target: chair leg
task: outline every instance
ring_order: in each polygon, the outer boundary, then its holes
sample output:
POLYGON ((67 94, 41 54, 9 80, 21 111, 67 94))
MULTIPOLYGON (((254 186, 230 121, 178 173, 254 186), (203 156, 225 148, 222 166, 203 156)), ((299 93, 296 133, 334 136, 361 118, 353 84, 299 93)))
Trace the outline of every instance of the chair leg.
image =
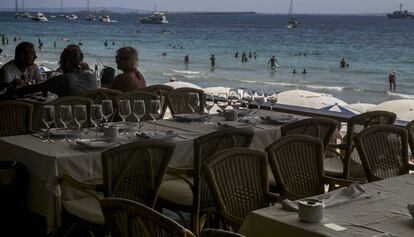
POLYGON ((191 228, 193 233, 197 236, 199 236, 200 230, 201 232, 200 228, 199 217, 199 213, 197 212, 192 212, 191 217, 191 228))
POLYGON ((76 223, 72 223, 72 225, 64 232, 63 237, 68 237, 71 235, 69 235, 72 231, 73 229, 76 225, 76 223))

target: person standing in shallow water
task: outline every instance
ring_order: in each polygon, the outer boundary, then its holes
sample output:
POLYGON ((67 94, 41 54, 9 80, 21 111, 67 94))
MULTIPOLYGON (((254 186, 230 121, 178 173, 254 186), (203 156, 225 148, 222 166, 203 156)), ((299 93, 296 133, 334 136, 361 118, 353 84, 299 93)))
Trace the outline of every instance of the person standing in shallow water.
POLYGON ((189 63, 189 58, 188 53, 184 58, 184 63, 187 64, 189 63))
POLYGON ((276 60, 275 56, 272 56, 269 61, 268 64, 269 65, 270 63, 271 69, 275 69, 277 67, 276 64, 277 62, 278 64, 277 58, 276 60))
POLYGON ((389 75, 388 77, 389 83, 389 90, 391 91, 395 91, 396 89, 396 82, 397 78, 396 75, 396 71, 392 71, 389 75))
POLYGON ((210 58, 211 63, 211 67, 215 67, 215 57, 213 53, 210 58))

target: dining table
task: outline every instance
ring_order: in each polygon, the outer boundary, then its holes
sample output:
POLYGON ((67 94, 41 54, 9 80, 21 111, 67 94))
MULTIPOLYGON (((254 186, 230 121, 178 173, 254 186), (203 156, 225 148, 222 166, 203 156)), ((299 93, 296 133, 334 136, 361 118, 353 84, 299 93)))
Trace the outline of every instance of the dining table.
POLYGON ((358 190, 362 190, 359 195, 355 195, 355 190, 350 191, 344 188, 340 201, 332 202, 333 198, 332 192, 321 195, 315 198, 324 202, 331 202, 333 205, 325 205, 323 220, 321 222, 311 223, 302 221, 299 217, 298 212, 290 210, 279 204, 254 211, 248 214, 239 230, 240 233, 248 237, 273 237, 278 236, 301 237, 373 237, 410 237, 414 236, 414 220, 407 208, 407 204, 414 204, 414 173, 404 175, 362 185, 358 190))
MULTIPOLYGON (((5 137, 0 138, 0 160, 10 160, 22 163, 26 168, 28 174, 27 207, 45 217, 47 221, 49 231, 56 229, 61 223, 61 209, 62 187, 59 182, 59 176, 68 175, 79 180, 98 180, 102 179, 101 153, 114 146, 148 138, 136 135, 138 128, 136 123, 129 123, 125 125, 117 121, 116 126, 130 128, 115 139, 116 142, 101 149, 87 149, 76 146, 78 137, 69 137, 70 141, 64 141, 62 137, 58 139, 52 137, 54 142, 48 143, 44 132, 25 135, 5 137)), ((193 167, 194 162, 193 149, 193 141, 198 137, 213 132, 231 127, 253 130, 254 136, 250 148, 262 151, 281 136, 280 131, 281 125, 301 118, 274 112, 272 117, 283 116, 283 120, 269 122, 264 117, 269 118, 269 111, 252 110, 248 116, 235 121, 222 121, 222 117, 215 115, 207 120, 195 122, 191 121, 178 121, 174 119, 165 119, 157 121, 157 133, 175 134, 163 140, 176 144, 176 148, 169 163, 169 167, 180 168, 186 168, 193 167)), ((92 128, 86 128, 81 133, 82 139, 94 139, 103 137, 102 131, 98 132, 92 128)), ((154 129, 153 121, 141 121, 141 132, 152 133, 154 129)))

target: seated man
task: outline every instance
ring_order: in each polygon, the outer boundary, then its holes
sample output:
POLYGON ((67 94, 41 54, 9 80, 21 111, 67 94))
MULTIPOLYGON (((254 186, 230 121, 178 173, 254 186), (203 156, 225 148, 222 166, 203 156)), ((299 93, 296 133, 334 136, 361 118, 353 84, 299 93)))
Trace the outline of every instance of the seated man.
POLYGON ((117 68, 123 71, 123 73, 116 76, 109 87, 109 88, 125 92, 131 91, 144 88, 146 84, 145 80, 142 74, 137 70, 138 64, 138 53, 134 48, 130 47, 126 47, 118 49, 116 57, 117 68))
POLYGON ((0 87, 3 88, 8 87, 11 89, 22 86, 28 85, 33 83, 40 82, 41 78, 40 73, 37 67, 34 63, 35 59, 37 58, 35 48, 33 44, 28 42, 23 42, 16 46, 15 53, 15 59, 10 61, 1 67, 0 72, 0 87))
POLYGON ((70 47, 65 48, 60 57, 60 61, 59 63, 62 70, 63 74, 52 78, 40 84, 29 86, 23 87, 13 91, 10 93, 17 95, 22 95, 29 94, 42 91, 49 91, 56 94, 60 97, 65 96, 79 96, 87 92, 92 91, 97 89, 97 82, 95 76, 91 72, 82 70, 82 64, 83 54, 79 47, 72 47, 68 46, 70 47))

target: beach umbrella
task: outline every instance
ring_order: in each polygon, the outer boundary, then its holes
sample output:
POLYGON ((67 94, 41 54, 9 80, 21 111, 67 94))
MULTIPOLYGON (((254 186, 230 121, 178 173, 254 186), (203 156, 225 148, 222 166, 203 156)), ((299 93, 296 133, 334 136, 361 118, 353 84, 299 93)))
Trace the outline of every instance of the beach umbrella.
POLYGON ((368 111, 370 109, 376 106, 375 104, 365 103, 359 103, 361 102, 350 104, 344 107, 349 108, 351 109, 359 112, 360 113, 364 113, 368 111))
POLYGON ((188 82, 178 81, 173 81, 175 82, 170 82, 163 84, 165 85, 173 87, 175 89, 185 87, 198 89, 202 89, 202 88, 194 84, 188 82))
POLYGON ((333 104, 335 105, 331 105, 321 108, 320 111, 327 112, 336 112, 344 114, 351 116, 358 114, 360 114, 360 112, 354 110, 349 108, 347 108, 343 106, 337 105, 339 104, 333 104))
POLYGON ((229 94, 229 93, 231 89, 232 88, 224 87, 208 87, 203 89, 205 94, 217 95, 217 97, 219 93, 222 93, 229 94))
POLYGON ((384 102, 368 110, 369 111, 376 111, 380 110, 392 112, 396 114, 397 114, 397 116, 404 114, 404 113, 409 111, 414 110, 414 100, 408 99, 400 99, 398 100, 393 100, 384 102))
POLYGON ((407 121, 411 121, 414 120, 414 110, 411 110, 401 113, 398 115, 397 116, 399 120, 407 121))
POLYGON ((347 103, 339 99, 332 96, 332 95, 303 90, 290 90, 281 92, 277 95, 278 103, 283 104, 303 107, 319 109, 323 108, 327 106, 336 104, 342 106, 348 105, 347 103))
POLYGON ((42 73, 46 73, 54 71, 53 70, 47 67, 42 64, 43 65, 38 66, 38 68, 41 74, 42 73))

